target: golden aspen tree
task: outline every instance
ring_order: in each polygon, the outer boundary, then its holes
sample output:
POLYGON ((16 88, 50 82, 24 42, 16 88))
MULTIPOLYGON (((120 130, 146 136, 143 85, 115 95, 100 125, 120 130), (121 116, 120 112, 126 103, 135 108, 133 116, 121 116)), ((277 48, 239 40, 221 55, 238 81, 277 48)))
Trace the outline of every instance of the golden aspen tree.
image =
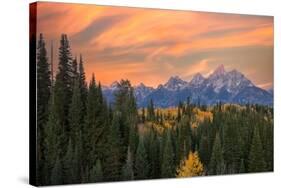
POLYGON ((188 177, 199 176, 203 175, 203 170, 204 172, 203 165, 200 160, 198 154, 198 152, 189 152, 188 159, 181 162, 181 164, 177 171, 177 177, 188 177))

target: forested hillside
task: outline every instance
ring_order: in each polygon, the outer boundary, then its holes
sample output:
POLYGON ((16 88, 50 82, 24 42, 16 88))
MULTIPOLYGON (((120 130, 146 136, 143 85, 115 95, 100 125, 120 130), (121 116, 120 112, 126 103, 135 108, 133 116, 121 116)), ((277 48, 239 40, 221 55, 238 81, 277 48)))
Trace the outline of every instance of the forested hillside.
POLYGON ((256 172, 273 171, 273 107, 254 105, 217 104, 210 106, 191 103, 189 95, 174 108, 156 108, 152 99, 145 108, 137 108, 134 90, 129 80, 120 80, 117 85, 117 89, 114 93, 114 102, 109 105, 102 93, 101 83, 95 79, 94 72, 89 83, 86 82, 82 56, 78 59, 73 58, 68 38, 64 33, 61 37, 59 51, 59 64, 54 80, 51 79, 50 65, 47 56, 46 44, 41 33, 37 47, 37 176, 37 180, 40 185, 47 185, 115 181, 199 176, 256 172))

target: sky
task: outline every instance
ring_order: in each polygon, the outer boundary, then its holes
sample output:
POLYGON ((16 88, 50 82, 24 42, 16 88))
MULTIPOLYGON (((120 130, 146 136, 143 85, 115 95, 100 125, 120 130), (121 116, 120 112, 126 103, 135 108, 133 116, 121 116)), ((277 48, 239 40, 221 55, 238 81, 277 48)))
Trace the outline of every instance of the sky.
POLYGON ((193 75, 199 72, 206 77, 214 71, 219 65, 223 64, 227 72, 235 69, 241 72, 256 85, 265 89, 273 88, 273 17, 267 16, 261 16, 185 11, 104 6, 80 4, 53 3, 41 2, 37 4, 37 33, 43 33, 47 46, 48 55, 52 40, 54 48, 54 61, 57 65, 59 41, 62 33, 68 34, 73 57, 78 57, 82 53, 87 80, 89 81, 93 72, 102 85, 109 85, 116 80, 129 79, 134 86, 141 83, 154 87, 164 83, 172 76, 178 76, 184 80, 189 81, 193 75))

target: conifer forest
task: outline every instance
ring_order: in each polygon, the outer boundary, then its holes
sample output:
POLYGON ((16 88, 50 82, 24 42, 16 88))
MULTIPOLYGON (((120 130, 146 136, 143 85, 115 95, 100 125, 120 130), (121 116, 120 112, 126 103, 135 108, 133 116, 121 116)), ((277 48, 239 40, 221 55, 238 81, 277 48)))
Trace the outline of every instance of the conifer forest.
POLYGON ((220 102, 213 105, 206 105, 195 102, 188 96, 176 106, 164 108, 156 105, 153 99, 149 100, 145 107, 138 107, 133 87, 129 79, 119 79, 113 101, 109 102, 102 92, 102 83, 95 78, 95 71, 90 79, 86 79, 84 65, 87 59, 83 59, 83 53, 77 57, 73 57, 69 40, 66 34, 61 35, 58 51, 58 66, 56 71, 52 70, 44 35, 40 34, 37 43, 37 153, 37 180, 40 185, 50 185, 137 180, 202 176, 249 173, 273 171, 273 106, 249 103, 245 104, 224 103, 220 102))

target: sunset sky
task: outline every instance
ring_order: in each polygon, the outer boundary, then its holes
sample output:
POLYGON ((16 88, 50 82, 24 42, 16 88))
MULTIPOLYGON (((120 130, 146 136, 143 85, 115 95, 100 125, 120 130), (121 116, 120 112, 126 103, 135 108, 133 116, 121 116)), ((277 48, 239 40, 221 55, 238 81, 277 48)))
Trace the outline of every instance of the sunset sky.
POLYGON ((57 65, 58 59, 57 53, 61 34, 66 33, 69 38, 73 57, 83 55, 87 80, 94 71, 97 79, 104 85, 110 85, 114 80, 129 79, 134 86, 141 82, 149 86, 155 87, 159 84, 165 83, 171 76, 177 75, 187 81, 191 79, 193 75, 199 72, 204 76, 208 76, 218 65, 223 64, 227 71, 237 69, 258 86, 267 89, 273 87, 273 17, 265 16, 255 16, 232 14, 210 13, 187 11, 180 11, 102 6, 78 4, 50 3, 42 2, 37 5, 37 32, 43 34, 46 41, 49 55, 51 40, 54 45, 54 60, 57 65))

